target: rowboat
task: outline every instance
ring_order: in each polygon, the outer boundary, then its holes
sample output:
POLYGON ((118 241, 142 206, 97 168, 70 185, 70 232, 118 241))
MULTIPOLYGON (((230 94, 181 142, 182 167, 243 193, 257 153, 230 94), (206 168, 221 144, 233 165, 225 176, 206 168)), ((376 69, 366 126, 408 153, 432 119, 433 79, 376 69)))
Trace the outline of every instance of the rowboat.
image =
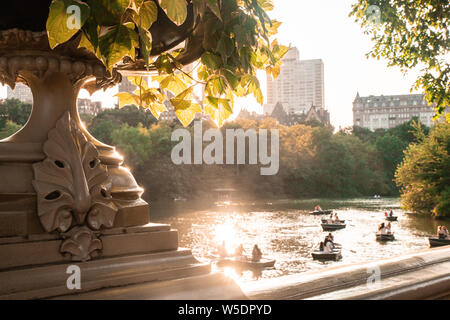
POLYGON ((315 210, 316 211, 310 212, 310 214, 315 215, 323 215, 328 214, 328 215, 333 211, 331 210, 323 210, 319 211, 315 210))
POLYGON ((315 250, 317 251, 315 251, 311 253, 314 260, 327 261, 331 261, 329 260, 336 261, 342 259, 341 250, 334 250, 330 253, 326 253, 323 251, 315 250))
POLYGON ((392 233, 386 234, 382 234, 377 232, 376 235, 376 240, 379 241, 391 241, 395 240, 394 234, 392 233))
MULTIPOLYGON (((345 223, 345 220, 339 220, 337 221, 332 219, 333 223, 337 223, 335 222, 343 224, 345 223)), ((322 224, 328 224, 328 219, 322 219, 321 222, 322 220, 322 224)))
POLYGON ((346 225, 345 223, 334 223, 330 224, 326 223, 323 223, 321 224, 323 231, 333 231, 341 229, 343 229, 347 226, 346 225))
POLYGON ((386 220, 391 221, 397 221, 398 217, 396 216, 388 216, 387 215, 386 220))
POLYGON ((253 261, 250 259, 246 257, 235 257, 233 258, 224 258, 218 261, 217 264, 220 267, 224 267, 229 266, 241 268, 252 269, 258 269, 269 268, 274 267, 276 260, 274 259, 263 258, 258 261, 253 261))
POLYGON ((441 239, 437 237, 429 237, 429 243, 430 247, 444 246, 449 245, 450 245, 450 239, 441 239))

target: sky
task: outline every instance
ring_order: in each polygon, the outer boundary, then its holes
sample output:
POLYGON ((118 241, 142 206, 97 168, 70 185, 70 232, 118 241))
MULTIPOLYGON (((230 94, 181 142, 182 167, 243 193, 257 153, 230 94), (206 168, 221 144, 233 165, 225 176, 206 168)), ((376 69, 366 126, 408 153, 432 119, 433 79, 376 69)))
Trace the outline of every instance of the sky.
MULTIPOLYGON (((412 71, 405 76, 398 68, 388 67, 386 61, 366 58, 366 53, 372 49, 373 43, 352 18, 348 17, 351 7, 357 0, 274 0, 275 9, 270 13, 270 17, 283 23, 279 30, 277 37, 280 43, 297 47, 300 53, 300 59, 322 59, 324 63, 325 93, 325 104, 330 113, 332 124, 335 128, 349 126, 353 124, 352 103, 358 91, 361 96, 375 95, 408 94, 418 75, 418 70, 412 71)), ((265 73, 260 78, 262 85, 265 89, 265 73)))
MULTIPOLYGON (((297 47, 300 53, 300 59, 322 59, 324 63, 325 91, 325 104, 331 115, 331 123, 336 128, 353 125, 352 104, 357 92, 362 96, 375 95, 408 94, 414 82, 418 75, 418 71, 411 71, 404 76, 398 68, 388 67, 386 61, 366 58, 365 54, 370 51, 373 45, 369 38, 348 14, 351 10, 351 4, 358 0, 274 0, 275 9, 269 13, 270 17, 283 23, 279 30, 278 39, 280 43, 297 47)), ((118 101, 113 95, 118 92, 117 87, 95 93, 92 100, 102 101, 104 106, 113 106, 118 101)), ((241 99, 235 105, 235 116, 242 107, 262 113, 262 107, 257 104, 254 99, 241 99)), ((264 94, 266 86, 266 73, 261 71, 258 75, 264 94)), ((83 89, 79 96, 84 98, 90 95, 83 89)), ((0 97, 5 97, 6 88, 1 88, 0 97)))

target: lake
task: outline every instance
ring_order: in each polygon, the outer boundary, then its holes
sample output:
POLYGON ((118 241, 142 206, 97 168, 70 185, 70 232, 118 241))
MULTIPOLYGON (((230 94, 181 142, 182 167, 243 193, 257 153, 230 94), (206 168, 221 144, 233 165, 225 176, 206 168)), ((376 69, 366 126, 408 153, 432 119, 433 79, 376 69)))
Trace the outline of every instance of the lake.
POLYGON ((258 244, 264 256, 276 259, 275 268, 266 270, 256 274, 249 271, 241 272, 231 269, 219 269, 240 282, 254 281, 263 278, 271 278, 334 266, 368 261, 395 256, 428 248, 428 236, 435 233, 438 225, 442 224, 450 226, 448 222, 437 221, 427 217, 406 213, 400 210, 400 198, 359 199, 333 200, 321 199, 261 201, 213 205, 208 208, 200 208, 196 205, 191 205, 189 201, 179 201, 169 204, 151 206, 151 222, 169 224, 179 231, 180 247, 190 248, 197 259, 209 263, 211 254, 225 240, 228 251, 233 251, 241 242, 249 255, 254 244, 258 244), (335 241, 343 245, 342 260, 335 262, 320 262, 312 260, 311 253, 314 248, 329 233, 322 231, 320 223, 321 216, 314 216, 309 214, 317 203, 324 209, 332 209, 338 214, 340 219, 346 219, 346 228, 333 232, 335 241), (395 234, 396 241, 384 243, 376 242, 374 233, 379 223, 384 222, 384 212, 392 209, 398 217, 398 222, 392 222, 392 230, 395 234))

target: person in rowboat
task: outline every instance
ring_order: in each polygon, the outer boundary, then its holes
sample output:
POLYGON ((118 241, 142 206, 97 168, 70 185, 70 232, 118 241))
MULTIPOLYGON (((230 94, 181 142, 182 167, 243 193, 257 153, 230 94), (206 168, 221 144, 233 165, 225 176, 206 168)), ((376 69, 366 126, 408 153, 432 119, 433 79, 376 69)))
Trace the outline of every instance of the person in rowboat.
POLYGON ((324 252, 325 249, 324 242, 320 242, 319 246, 319 250, 320 252, 324 252))
POLYGON ((448 230, 446 226, 442 226, 443 230, 444 230, 444 234, 446 239, 450 239, 449 231, 448 230))
POLYGON ((316 205, 315 207, 315 211, 323 211, 319 205, 316 205))
POLYGON ((334 222, 336 223, 340 223, 340 220, 337 213, 335 213, 334 218, 334 222))
POLYGON ((332 252, 335 246, 333 240, 333 238, 328 235, 328 236, 325 237, 324 243, 324 247, 328 249, 329 252, 332 252))
POLYGON ((384 222, 380 224, 378 228, 379 233, 384 234, 386 234, 386 227, 384 222))
POLYGON ((327 220, 328 225, 329 224, 332 224, 333 222, 333 212, 331 212, 327 220))
POLYGON ((447 239, 449 238, 449 234, 448 229, 444 226, 438 226, 438 230, 437 234, 439 239, 447 239))
POLYGON ((325 237, 329 238, 334 244, 334 237, 331 232, 325 237))
POLYGON ((389 234, 391 233, 391 224, 392 223, 388 222, 385 228, 386 229, 386 233, 389 234))
POLYGON ((257 244, 255 244, 252 251, 252 261, 255 262, 259 262, 261 260, 262 254, 262 253, 257 244))
POLYGON ((393 217, 393 211, 391 208, 389 215, 391 217, 393 217))

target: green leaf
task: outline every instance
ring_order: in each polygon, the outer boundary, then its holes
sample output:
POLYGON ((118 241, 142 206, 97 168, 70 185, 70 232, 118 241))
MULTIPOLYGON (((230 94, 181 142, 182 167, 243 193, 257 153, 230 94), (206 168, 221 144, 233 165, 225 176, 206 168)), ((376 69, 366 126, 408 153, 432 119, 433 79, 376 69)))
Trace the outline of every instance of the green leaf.
POLYGON ((231 56, 233 53, 235 47, 234 46, 233 40, 223 35, 218 42, 217 45, 216 51, 220 54, 222 58, 223 64, 226 64, 227 58, 231 56))
POLYGON ((63 43, 70 39, 75 34, 79 31, 89 17, 90 11, 90 7, 85 3, 75 0, 56 0, 51 3, 49 11, 49 15, 46 23, 46 27, 48 35, 49 44, 52 49, 56 47, 58 44, 63 43))
POLYGON ((129 55, 133 58, 134 52, 134 47, 138 45, 138 37, 134 30, 129 27, 134 24, 130 23, 125 25, 117 25, 109 28, 106 33, 102 35, 99 39, 99 43, 100 51, 102 55, 105 59, 105 63, 108 69, 111 69, 114 65, 122 60, 124 56, 129 55))
POLYGON ((146 29, 144 29, 140 27, 138 27, 138 28, 140 43, 139 47, 142 54, 144 58, 145 64, 147 66, 149 65, 150 57, 152 46, 152 36, 150 32, 146 29))
POLYGON ((190 100, 186 100, 174 98, 173 99, 169 99, 173 107, 178 118, 183 125, 185 127, 189 125, 194 119, 195 118, 195 114, 199 113, 203 113, 200 105, 196 103, 192 103, 190 100))
POLYGON ((220 68, 222 61, 220 57, 210 52, 206 52, 202 55, 201 59, 203 64, 207 66, 209 68, 214 70, 220 68))
POLYGON ((96 21, 98 25, 105 26, 112 26, 121 23, 121 19, 126 10, 130 5, 130 0, 89 0, 87 1, 91 8, 96 21))
POLYGON ((180 25, 184 23, 186 19, 187 15, 187 4, 186 0, 158 0, 161 7, 172 21, 178 25, 180 25))
POLYGON ((136 13, 133 14, 133 19, 137 25, 146 30, 150 29, 151 25, 157 20, 158 15, 158 11, 157 6, 154 1, 147 1, 142 4, 138 14, 136 13))
POLYGON ((224 121, 230 117, 233 112, 233 109, 231 105, 230 100, 217 98, 211 96, 207 96, 204 102, 205 104, 205 113, 209 114, 213 120, 215 120, 219 127, 221 127, 224 121))
POLYGON ((207 6, 221 21, 222 19, 221 14, 218 2, 218 0, 207 0, 207 6))

